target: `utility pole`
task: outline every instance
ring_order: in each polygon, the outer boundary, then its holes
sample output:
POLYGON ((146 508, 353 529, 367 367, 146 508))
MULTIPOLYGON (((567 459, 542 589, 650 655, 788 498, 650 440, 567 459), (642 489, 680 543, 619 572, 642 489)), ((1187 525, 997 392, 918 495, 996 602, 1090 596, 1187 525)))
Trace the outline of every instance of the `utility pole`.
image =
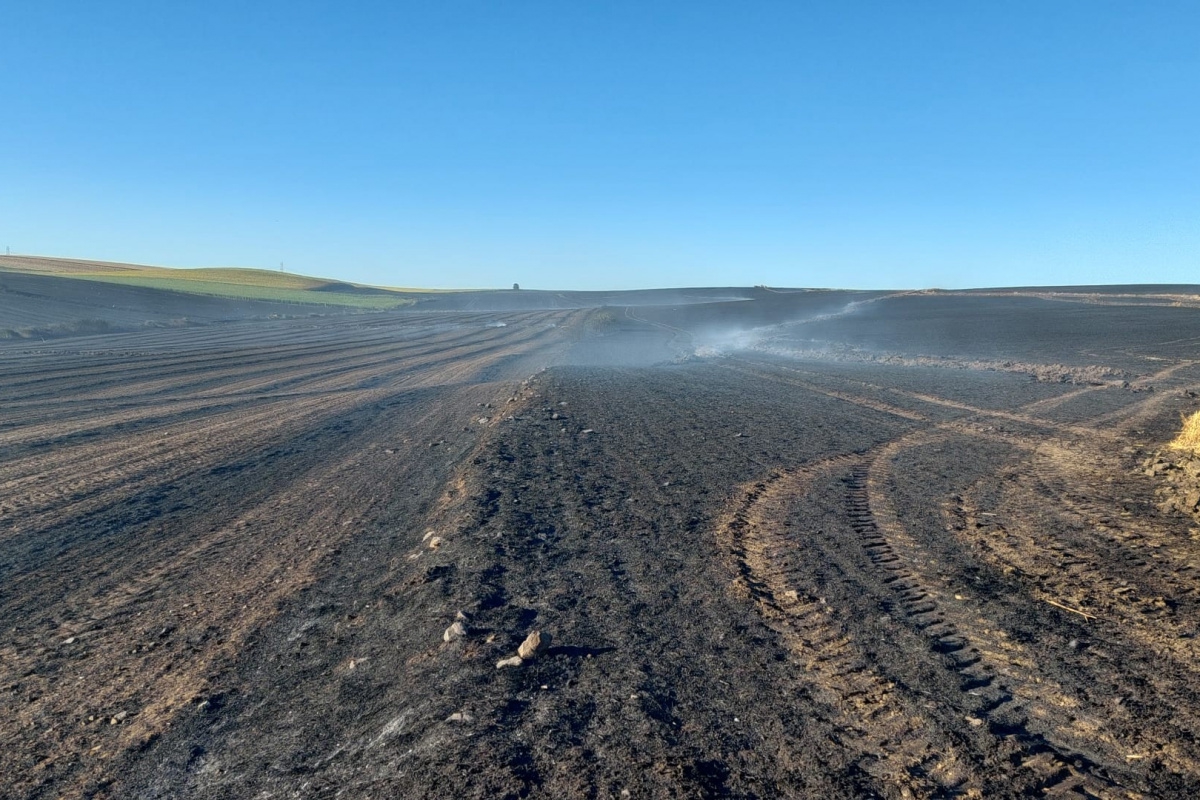
POLYGON ((284 271, 284 262, 281 261, 279 267, 279 271, 282 272, 284 271))

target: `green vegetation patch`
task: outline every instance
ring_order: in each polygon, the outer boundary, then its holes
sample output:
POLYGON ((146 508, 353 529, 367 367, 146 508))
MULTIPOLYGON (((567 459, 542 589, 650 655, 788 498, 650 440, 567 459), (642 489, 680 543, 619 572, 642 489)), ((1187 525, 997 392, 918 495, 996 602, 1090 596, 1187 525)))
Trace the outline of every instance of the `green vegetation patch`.
POLYGON ((129 271, 107 273, 102 271, 92 274, 97 277, 143 277, 184 281, 210 284, 215 283, 271 288, 304 290, 321 288, 335 282, 330 280, 277 271, 242 268, 207 268, 179 269, 153 267, 140 269, 132 276, 129 271))

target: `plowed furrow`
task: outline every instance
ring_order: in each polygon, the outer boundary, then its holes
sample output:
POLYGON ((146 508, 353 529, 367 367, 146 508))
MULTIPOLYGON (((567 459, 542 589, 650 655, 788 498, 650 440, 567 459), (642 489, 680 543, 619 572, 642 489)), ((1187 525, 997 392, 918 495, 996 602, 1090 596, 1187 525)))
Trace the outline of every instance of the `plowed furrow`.
POLYGON ((482 347, 469 354, 449 355, 419 369, 405 370, 399 386, 368 390, 326 393, 300 398, 288 398, 255 408, 226 411, 201 422, 192 420, 97 447, 81 446, 66 451, 4 464, 3 500, 0 504, 1 540, 23 532, 33 523, 41 529, 58 519, 90 513, 138 492, 207 472, 215 464, 235 462, 272 441, 287 441, 289 431, 299 432, 320 425, 319 421, 390 396, 400 389, 452 385, 484 371, 491 355, 520 355, 537 346, 533 336, 506 347, 482 347))
MULTIPOLYGON (((400 361, 429 353, 445 352, 449 342, 437 341, 424 348, 404 347, 395 343, 384 347, 363 348, 356 345, 322 349, 319 361, 285 358, 257 360, 245 358, 241 352, 223 354, 219 362, 225 368, 211 371, 201 366, 195 370, 185 367, 183 373, 192 378, 181 386, 180 377, 165 378, 160 382, 140 382, 135 368, 121 370, 114 382, 121 388, 106 396, 90 395, 82 398, 76 390, 70 393, 69 407, 55 401, 55 392, 9 405, 15 430, 0 433, 0 445, 13 445, 53 434, 60 437, 92 431, 105 423, 106 416, 95 417, 107 406, 114 408, 115 413, 129 413, 128 404, 148 406, 147 399, 158 393, 160 402, 169 402, 174 398, 193 400, 221 398, 308 385, 333 376, 345 378, 353 367, 371 368, 390 361, 400 361), (319 364, 335 364, 333 369, 317 370, 319 364)), ((143 413, 152 413, 156 410, 149 406, 143 413)), ((77 378, 73 386, 78 387, 81 380, 77 378)))
MULTIPOLYGON (((129 357, 96 356, 65 365, 30 362, 32 369, 5 382, 4 397, 15 404, 28 399, 51 399, 69 389, 74 395, 82 382, 96 392, 145 397, 151 390, 182 394, 228 372, 230 356, 236 357, 239 371, 255 365, 269 371, 278 366, 307 364, 313 367, 336 360, 344 355, 399 348, 416 349, 430 342, 435 348, 458 340, 495 338, 498 329, 503 336, 530 327, 514 324, 505 329, 485 328, 481 319, 458 319, 451 323, 404 330, 412 324, 380 327, 365 335, 361 330, 343 331, 344 325, 323 324, 303 337, 310 340, 297 345, 297 331, 285 326, 280 343, 270 343, 271 333, 255 329, 252 342, 245 330, 226 339, 203 339, 203 349, 191 352, 183 364, 175 352, 129 357)), ((186 335, 178 332, 172 340, 175 349, 186 345, 186 335)), ((543 317, 562 321, 566 316, 562 312, 543 317)), ((516 324, 520 318, 508 317, 516 324)))
MULTIPOLYGON (((71 403, 76 406, 85 403, 102 403, 133 399, 143 402, 154 397, 194 397, 283 390, 290 387, 319 385, 321 381, 344 374, 354 368, 439 354, 486 341, 494 344, 498 337, 492 332, 479 327, 423 337, 419 340, 393 340, 357 342, 348 344, 328 343, 272 358, 269 353, 259 355, 256 349, 249 353, 241 349, 222 353, 218 359, 202 359, 193 366, 190 358, 180 367, 178 358, 170 368, 155 365, 129 364, 119 371, 107 370, 110 386, 104 389, 89 381, 87 395, 78 393, 83 378, 77 376, 72 382, 71 403)), ((23 404, 44 412, 42 406, 53 403, 58 391, 51 390, 33 396, 23 404)), ((500 339, 517 338, 529 329, 511 329, 500 339)), ((19 410, 23 403, 14 401, 13 407, 19 410)))

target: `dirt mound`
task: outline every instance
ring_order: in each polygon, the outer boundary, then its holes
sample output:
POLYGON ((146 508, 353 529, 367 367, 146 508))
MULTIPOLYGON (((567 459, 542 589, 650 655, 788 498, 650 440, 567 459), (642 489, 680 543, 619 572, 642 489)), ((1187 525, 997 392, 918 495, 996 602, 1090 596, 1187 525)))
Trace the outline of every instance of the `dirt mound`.
POLYGON ((1200 456, 1194 453, 1168 449, 1159 451, 1142 462, 1142 468, 1145 474, 1158 479, 1159 485, 1154 492, 1159 498, 1159 507, 1165 512, 1176 512, 1189 515, 1200 514, 1200 456))

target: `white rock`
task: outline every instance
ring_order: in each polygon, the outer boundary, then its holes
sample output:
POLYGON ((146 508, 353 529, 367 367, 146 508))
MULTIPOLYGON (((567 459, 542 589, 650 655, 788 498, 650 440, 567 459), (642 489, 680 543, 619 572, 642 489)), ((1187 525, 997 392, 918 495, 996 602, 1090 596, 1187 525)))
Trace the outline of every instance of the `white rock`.
POLYGON ((518 656, 522 659, 529 659, 535 656, 537 652, 543 649, 549 645, 550 636, 539 631, 534 631, 527 636, 518 649, 518 656))
POLYGON ((511 657, 499 660, 496 665, 496 669, 513 666, 514 667, 522 665, 523 659, 519 656, 513 656, 511 657))
POLYGON ((444 630, 443 637, 444 642, 451 642, 466 635, 466 631, 465 627, 461 621, 457 621, 444 630))

